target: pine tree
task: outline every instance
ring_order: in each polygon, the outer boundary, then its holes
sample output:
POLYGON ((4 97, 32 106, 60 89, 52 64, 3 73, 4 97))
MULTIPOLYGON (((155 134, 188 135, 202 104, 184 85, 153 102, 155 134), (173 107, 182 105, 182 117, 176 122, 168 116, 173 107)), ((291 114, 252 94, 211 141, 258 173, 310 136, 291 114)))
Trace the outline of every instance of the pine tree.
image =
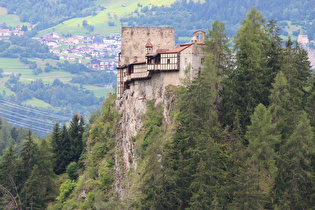
POLYGON ((40 172, 37 165, 34 165, 33 169, 30 175, 24 185, 23 190, 23 205, 25 209, 29 209, 33 210, 38 209, 38 210, 46 208, 45 207, 44 198, 45 194, 40 181, 42 178, 40 174, 40 172))
POLYGON ((310 63, 307 56, 307 52, 303 49, 297 45, 293 47, 293 43, 290 38, 289 38, 285 44, 284 52, 283 54, 281 70, 284 74, 287 79, 288 83, 288 89, 291 96, 292 106, 297 110, 303 110, 305 106, 306 100, 308 96, 304 89, 305 87, 309 85, 310 80, 311 76, 311 70, 310 63))
POLYGON ((270 42, 267 43, 266 50, 267 62, 266 67, 266 71, 268 71, 265 76, 266 76, 266 86, 270 87, 273 80, 279 71, 280 71, 283 51, 281 46, 282 46, 283 41, 280 36, 280 28, 276 26, 277 21, 276 20, 272 18, 271 21, 270 19, 266 25, 267 33, 268 37, 269 35, 270 42))
POLYGON ((82 115, 79 119, 78 114, 74 115, 70 124, 68 131, 71 144, 71 148, 72 156, 71 160, 77 162, 78 162, 79 159, 83 150, 83 142, 82 137, 84 129, 84 123, 82 115))
POLYGON ((43 201, 46 203, 53 201, 55 197, 57 190, 54 180, 56 176, 53 170, 53 162, 54 164, 53 158, 52 147, 51 149, 48 143, 45 139, 42 139, 39 146, 39 157, 40 161, 38 163, 38 168, 41 178, 40 180, 41 184, 42 191, 44 192, 43 201))
POLYGON ((242 138, 240 125, 238 117, 238 113, 236 113, 236 116, 233 122, 233 129, 230 135, 229 151, 228 156, 229 156, 227 168, 227 181, 225 189, 226 193, 227 201, 225 205, 228 209, 261 209, 261 195, 257 192, 255 171, 249 159, 249 154, 244 145, 244 141, 242 138))
POLYGON ((226 124, 232 126, 236 113, 238 111, 241 125, 244 133, 245 127, 251 122, 249 117, 253 112, 255 107, 260 103, 268 106, 269 86, 273 78, 270 75, 270 70, 272 66, 266 64, 272 64, 267 60, 267 55, 271 53, 267 47, 270 45, 270 40, 265 21, 262 14, 253 7, 247 15, 247 19, 244 19, 240 28, 236 33, 234 40, 234 50, 236 54, 234 66, 230 72, 226 72, 229 79, 225 80, 223 87, 222 116, 226 124))
POLYGON ((54 171, 56 174, 60 174, 62 173, 62 169, 60 168, 62 160, 60 154, 61 153, 63 149, 61 143, 61 135, 60 126, 58 122, 54 124, 53 130, 51 136, 51 140, 52 150, 54 154, 55 163, 54 167, 54 171))
POLYGON ((25 180, 29 177, 33 169, 34 164, 38 164, 38 153, 39 155, 38 145, 33 141, 32 134, 31 130, 29 130, 25 141, 23 144, 23 145, 20 156, 22 164, 23 169, 22 170, 23 172, 22 179, 25 180))
POLYGON ((210 52, 205 59, 205 65, 196 78, 191 81, 189 74, 184 82, 184 87, 181 88, 179 105, 180 113, 178 116, 179 126, 171 141, 167 146, 165 154, 164 170, 163 172, 166 179, 162 189, 168 194, 164 195, 166 204, 165 208, 171 209, 178 208, 213 208, 221 204, 222 191, 220 186, 224 183, 224 171, 226 161, 224 147, 225 137, 218 119, 218 108, 220 99, 219 94, 221 80, 220 76, 227 66, 225 58, 228 57, 227 53, 227 37, 223 34, 225 25, 215 20, 205 43, 209 43, 205 49, 210 52))
POLYGON ((250 155, 250 161, 255 170, 256 179, 255 183, 258 194, 259 192, 264 198, 268 195, 273 186, 276 173, 277 169, 275 165, 276 154, 275 153, 275 145, 279 142, 280 138, 276 131, 276 125, 272 123, 272 117, 271 113, 267 110, 265 106, 260 103, 255 109, 254 113, 251 117, 251 124, 247 128, 245 137, 249 143, 248 147, 248 151, 250 155))
POLYGON ((275 78, 275 82, 272 84, 273 88, 271 91, 270 97, 270 105, 269 109, 272 115, 272 123, 276 124, 276 129, 282 137, 282 139, 286 139, 287 136, 291 134, 293 123, 293 119, 294 115, 293 114, 295 111, 294 105, 293 105, 291 100, 291 96, 288 89, 289 87, 287 80, 284 74, 283 74, 281 70, 276 76, 275 78))
POLYGON ((314 104, 315 98, 315 76, 313 73, 312 82, 311 88, 312 88, 310 92, 310 96, 307 99, 306 110, 308 114, 309 119, 310 117, 310 122, 312 127, 315 128, 315 102, 314 104))
POLYGON ((64 173, 68 164, 70 164, 73 155, 72 154, 71 144, 69 136, 68 130, 65 124, 64 124, 62 128, 61 135, 61 151, 59 151, 60 160, 61 160, 59 167, 60 171, 58 172, 63 173, 64 173))
POLYGON ((312 197, 314 193, 314 183, 313 179, 314 175, 314 171, 311 164, 311 159, 315 151, 314 134, 306 113, 301 111, 298 116, 297 123, 291 135, 280 149, 280 158, 278 162, 278 168, 279 168, 274 191, 275 198, 274 203, 278 208, 287 209, 311 209, 314 205, 314 201, 312 197))
POLYGON ((13 149, 13 148, 12 144, 5 150, 4 154, 0 160, 0 193, 1 197, 0 206, 10 208, 15 207, 13 208, 19 209, 19 207, 21 203, 18 190, 17 187, 16 172, 17 174, 17 158, 13 149))

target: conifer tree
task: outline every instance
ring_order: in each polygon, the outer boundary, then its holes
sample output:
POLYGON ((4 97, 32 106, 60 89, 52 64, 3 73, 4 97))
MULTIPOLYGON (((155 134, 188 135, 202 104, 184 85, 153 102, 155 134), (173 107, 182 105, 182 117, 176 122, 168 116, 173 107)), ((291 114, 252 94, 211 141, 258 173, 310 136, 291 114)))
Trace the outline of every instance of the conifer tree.
POLYGON ((71 144, 69 136, 68 130, 65 124, 64 124, 62 128, 61 135, 61 151, 59 151, 60 160, 61 160, 59 167, 60 171, 58 172, 63 173, 64 173, 66 169, 66 168, 71 161, 73 156, 72 153, 71 144))
POLYGON ((38 164, 38 153, 39 155, 38 145, 33 141, 32 134, 31 130, 29 130, 25 141, 23 144, 23 145, 20 156, 22 164, 23 169, 22 170, 23 172, 22 179, 25 180, 29 177, 33 169, 34 164, 38 164))
POLYGON ((315 76, 313 73, 312 82, 311 88, 312 88, 310 92, 310 96, 307 98, 306 111, 308 114, 308 118, 309 116, 310 122, 312 127, 315 128, 315 102, 314 104, 315 98, 315 76))
POLYGON ((11 207, 13 206, 18 209, 21 203, 18 190, 17 187, 16 172, 17 174, 17 158, 13 149, 13 145, 10 145, 5 151, 3 156, 1 157, 0 162, 0 197, 1 201, 0 202, 0 206, 6 208, 5 206, 11 207))
POLYGON ((55 174, 53 170, 53 166, 54 166, 52 149, 49 145, 46 139, 42 139, 39 146, 39 157, 40 161, 38 163, 38 169, 41 177, 40 181, 42 190, 44 193, 43 199, 45 203, 47 203, 53 200, 57 190, 54 180, 56 175, 55 174))
POLYGON ((277 22, 274 18, 270 19, 266 25, 267 33, 269 37, 270 42, 267 42, 266 51, 267 62, 266 67, 266 71, 268 71, 268 73, 266 73, 267 79, 266 77, 266 82, 270 82, 269 83, 265 85, 270 86, 271 86, 271 83, 278 72, 280 71, 283 51, 282 48, 283 41, 281 37, 280 36, 280 28, 276 26, 277 22))
POLYGON ((221 126, 218 120, 218 106, 219 100, 220 76, 226 67, 227 47, 227 39, 224 33, 224 24, 215 21, 205 43, 209 44, 206 48, 210 52, 205 59, 205 65, 198 75, 193 81, 186 79, 180 95, 179 107, 181 111, 178 117, 180 123, 174 136, 167 148, 166 152, 164 173, 167 178, 164 186, 167 191, 166 198, 167 208, 213 208, 223 203, 218 199, 222 197, 222 192, 220 187, 224 182, 225 157, 223 147, 225 139, 221 126))
POLYGON ((61 143, 62 142, 61 135, 60 126, 58 122, 54 124, 53 130, 51 136, 51 140, 52 150, 54 154, 55 163, 54 167, 54 171, 56 174, 60 174, 62 171, 62 169, 60 168, 62 160, 60 154, 61 153, 63 149, 61 143))
POLYGON ((296 110, 293 105, 291 100, 291 96, 288 89, 289 87, 287 80, 285 76, 281 70, 275 77, 275 81, 272 85, 273 87, 271 91, 270 97, 270 105, 269 109, 272 115, 272 123, 276 124, 276 129, 278 132, 282 137, 282 139, 286 139, 287 137, 291 133, 293 124, 293 119, 294 115, 293 114, 296 110))
POLYGON ((314 205, 314 201, 312 196, 314 193, 314 171, 311 164, 311 159, 314 154, 315 150, 314 134, 306 113, 301 111, 298 116, 297 123, 291 135, 290 136, 280 149, 280 158, 278 162, 278 168, 279 168, 274 191, 274 203, 278 208, 287 209, 311 209, 314 205))
POLYGON ((268 106, 269 86, 273 78, 270 77, 270 71, 266 71, 272 68, 271 66, 267 66, 267 54, 270 54, 267 47, 270 43, 270 39, 267 30, 265 20, 262 14, 254 7, 247 13, 247 19, 244 19, 240 28, 236 33, 234 40, 234 50, 236 54, 234 66, 228 74, 229 79, 225 81, 223 88, 222 114, 222 118, 225 119, 226 124, 232 126, 236 112, 238 112, 242 129, 245 130, 245 127, 251 122, 249 117, 253 112, 255 107, 260 103, 268 106))
POLYGON ((37 165, 34 165, 34 166, 29 177, 25 183, 22 191, 23 195, 23 205, 25 209, 43 209, 45 208, 45 204, 43 199, 45 195, 40 181, 42 177, 41 178, 40 172, 37 165))
POLYGON ((290 38, 289 38, 285 44, 284 52, 283 54, 281 70, 284 74, 288 82, 288 88, 291 98, 292 103, 291 105, 294 109, 299 110, 303 110, 305 106, 307 95, 304 89, 306 86, 310 85, 311 71, 310 63, 307 56, 307 52, 298 45, 294 46, 290 38))
POLYGON ((228 155, 229 156, 227 168, 227 181, 225 189, 226 193, 227 201, 224 206, 225 206, 229 209, 257 209, 261 208, 261 197, 257 190, 255 183, 256 178, 254 169, 249 159, 249 154, 244 145, 244 141, 242 138, 242 133, 238 117, 238 113, 236 113, 236 116, 233 122, 234 123, 232 132, 230 134, 229 152, 228 155))
POLYGON ((254 113, 251 117, 251 124, 247 128, 245 137, 249 143, 248 147, 248 151, 250 155, 250 161, 255 170, 256 179, 255 184, 258 193, 260 193, 264 198, 268 195, 274 184, 274 181, 277 169, 275 165, 276 154, 275 153, 275 145, 279 142, 280 138, 276 131, 276 125, 272 123, 272 116, 269 110, 263 105, 259 104, 255 109, 254 113))
POLYGON ((82 137, 84 129, 84 123, 82 115, 79 119, 79 117, 76 113, 76 115, 74 115, 70 124, 68 131, 71 144, 72 157, 71 160, 77 162, 79 159, 83 150, 83 142, 82 137))

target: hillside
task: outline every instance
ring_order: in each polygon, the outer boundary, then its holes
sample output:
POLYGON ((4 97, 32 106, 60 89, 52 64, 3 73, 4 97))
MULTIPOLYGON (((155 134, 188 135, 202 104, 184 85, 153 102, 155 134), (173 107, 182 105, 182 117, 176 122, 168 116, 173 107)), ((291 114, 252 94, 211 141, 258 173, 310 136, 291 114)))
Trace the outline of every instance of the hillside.
MULTIPOLYGON (((126 84, 121 95, 111 94, 104 100, 101 110, 96 110, 87 120, 80 113, 73 115, 70 123, 55 123, 49 135, 44 138, 35 137, 30 130, 17 132, 3 120, 5 126, 0 126, 0 135, 6 137, 5 145, 0 141, 0 201, 0 208, 9 209, 134 209, 308 209, 314 208, 315 182, 315 77, 305 51, 290 39, 283 40, 277 24, 272 18, 267 18, 253 6, 241 22, 236 30, 231 32, 236 35, 231 40, 223 21, 213 21, 204 40, 196 33, 192 43, 183 45, 174 50, 161 50, 151 54, 152 60, 133 64, 158 65, 168 64, 177 58, 184 62, 193 58, 185 49, 198 49, 206 55, 195 60, 203 67, 194 70, 188 61, 186 69, 163 69, 158 66, 148 78, 138 77, 126 84), (166 85, 166 74, 177 80, 182 75, 180 86, 166 85), (184 52, 173 58, 169 53, 184 52)), ((57 103, 69 99, 72 104, 81 97, 71 92, 75 88, 56 80, 47 87, 40 81, 27 84, 19 83, 16 78, 10 77, 7 87, 21 97, 27 97, 21 89, 43 97, 57 103), (70 88, 70 93, 60 100, 56 100, 61 88, 70 88)), ((72 71, 82 70, 80 65, 63 62, 56 66, 72 71)), ((22 55, 27 46, 13 50, 2 49, 6 55, 22 55)), ((130 69, 124 76, 131 78, 140 68, 130 69)), ((166 40, 152 34, 152 38, 162 42, 166 40)), ((131 41, 131 46, 138 50, 138 45, 131 41)), ((163 33, 156 29, 157 33, 165 38, 163 33)), ((125 36, 138 37, 127 32, 125 36)))
POLYGON ((314 1, 274 1, 270 0, 266 1, 209 1, 207 0, 202 3, 191 1, 177 1, 169 7, 146 7, 140 8, 131 15, 121 19, 124 25, 135 26, 171 26, 176 29, 178 38, 181 37, 187 37, 187 33, 199 29, 206 30, 210 26, 212 21, 218 19, 225 22, 229 37, 231 37, 240 26, 242 19, 246 17, 246 13, 251 7, 255 6, 268 18, 273 18, 281 23, 278 25, 281 27, 283 36, 287 37, 289 34, 295 41, 298 34, 307 34, 311 41, 315 33, 314 14, 314 1))
POLYGON ((17 126, 28 127, 34 126, 34 130, 38 131, 38 135, 42 136, 48 133, 57 119, 50 119, 47 115, 37 116, 42 121, 38 124, 35 119, 30 121, 26 118, 35 116, 27 110, 36 109, 42 111, 67 116, 59 121, 63 123, 68 121, 73 113, 81 112, 87 117, 95 110, 100 108, 102 102, 109 92, 114 92, 112 87, 105 88, 104 85, 114 83, 116 76, 113 71, 98 71, 92 70, 84 65, 74 61, 63 60, 59 60, 59 57, 50 53, 48 47, 35 40, 25 36, 10 36, 9 39, 0 40, 0 82, 1 116, 7 118, 9 122, 17 126))
POLYGON ((42 31, 37 35, 40 36, 46 33, 53 31, 62 34, 84 35, 93 34, 108 35, 112 33, 120 33, 121 25, 120 20, 121 18, 131 14, 136 10, 145 6, 154 5, 158 6, 165 5, 169 5, 175 1, 173 0, 169 0, 155 1, 151 0, 147 1, 141 0, 115 1, 111 0, 105 1, 100 0, 95 2, 95 5, 99 5, 105 9, 102 11, 98 11, 95 15, 79 18, 75 18, 65 21, 58 25, 42 31), (94 31, 89 31, 82 27, 82 23, 85 19, 89 24, 94 26, 94 31))
POLYGON ((103 209, 183 209, 187 208, 214 209, 273 209, 278 208, 307 209, 313 206, 312 196, 314 192, 314 156, 315 152, 314 137, 314 111, 315 81, 304 50, 294 45, 290 39, 283 48, 278 35, 274 27, 267 29, 260 12, 252 8, 243 22, 233 43, 238 50, 232 63, 230 59, 231 53, 228 49, 228 40, 222 22, 214 22, 206 42, 208 55, 205 60, 205 66, 194 80, 190 80, 188 75, 180 87, 164 85, 159 76, 152 78, 152 90, 147 92, 146 99, 140 97, 143 91, 132 88, 125 91, 122 97, 117 98, 114 94, 104 102, 100 116, 91 127, 88 134, 83 171, 78 171, 78 177, 64 182, 60 189, 60 194, 51 209, 65 208, 82 209, 90 208, 103 209))

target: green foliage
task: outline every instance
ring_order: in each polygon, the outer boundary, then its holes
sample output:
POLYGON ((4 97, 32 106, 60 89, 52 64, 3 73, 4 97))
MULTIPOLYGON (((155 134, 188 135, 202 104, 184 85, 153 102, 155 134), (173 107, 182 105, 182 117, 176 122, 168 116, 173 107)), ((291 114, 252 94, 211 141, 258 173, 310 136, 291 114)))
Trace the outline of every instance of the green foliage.
POLYGON ((223 98, 223 116, 228 124, 230 125, 235 116, 236 111, 239 111, 240 122, 243 128, 250 123, 249 117, 253 112, 255 107, 260 103, 268 105, 269 88, 267 84, 270 84, 273 78, 269 78, 269 73, 266 66, 268 49, 266 46, 270 41, 266 29, 265 20, 260 12, 256 8, 252 8, 247 15, 247 19, 244 19, 240 28, 236 33, 236 35, 233 40, 234 44, 233 48, 236 53, 236 60, 234 64, 235 68, 228 72, 229 79, 224 88, 223 94, 229 96, 223 98), (270 81, 265 81, 267 77, 270 81))
MULTIPOLYGON (((253 185, 256 185, 257 193, 261 195, 261 200, 267 196, 272 188, 274 183, 274 179, 276 175, 277 169, 275 165, 276 154, 275 153, 275 145, 280 142, 280 138, 276 131, 276 124, 272 124, 272 116, 269 110, 263 105, 259 104, 255 109, 254 113, 251 117, 251 125, 247 127, 245 138, 248 140, 249 144, 248 146, 249 160, 252 165, 254 169, 256 178, 253 185)), ((259 206, 263 206, 261 202, 259 206)))
MULTIPOLYGON (((160 131, 159 127, 162 125, 162 121, 163 117, 162 112, 163 110, 161 105, 159 105, 156 109, 155 106, 155 101, 151 101, 147 100, 147 110, 146 115, 147 119, 144 120, 144 125, 146 129, 146 132, 143 138, 143 141, 141 147, 141 153, 143 153, 151 142, 151 139, 155 136, 159 135, 160 131)), ((139 149, 138 152, 140 152, 139 149)))
POLYGON ((71 153, 72 155, 71 160, 77 162, 79 159, 83 150, 83 140, 82 138, 84 130, 84 121, 82 115, 80 118, 76 113, 73 117, 68 130, 70 142, 71 142, 71 153))
POLYGON ((312 155, 314 155, 315 150, 314 139, 314 135, 312 128, 305 112, 301 111, 297 117, 295 127, 292 133, 282 146, 280 150, 280 155, 281 157, 278 162, 279 171, 275 188, 275 204, 281 208, 308 209, 313 206, 312 193, 314 189, 314 183, 313 178, 314 172, 312 168, 311 161, 312 155))
POLYGON ((3 0, 2 5, 8 9, 8 14, 15 14, 19 16, 21 22, 29 22, 32 24, 40 24, 36 27, 39 29, 42 29, 50 27, 55 24, 63 21, 63 20, 76 17, 87 16, 92 14, 94 4, 89 0, 84 0, 79 3, 75 1, 66 1, 58 2, 45 0, 43 1, 39 1, 37 0, 29 2, 21 2, 17 0, 10 1, 8 0, 3 0))
POLYGON ((76 184, 74 180, 70 180, 68 178, 60 187, 59 192, 60 190, 60 193, 58 197, 55 199, 60 203, 61 203, 65 202, 68 197, 76 186, 76 184))
MULTIPOLYGON (((67 180, 64 184, 66 189, 59 192, 66 191, 57 198, 58 202, 52 207, 55 209, 61 208, 98 209, 108 206, 115 207, 117 204, 113 201, 109 201, 109 197, 112 192, 114 177, 114 157, 115 141, 114 136, 117 131, 115 126, 118 122, 119 116, 117 112, 113 107, 113 102, 117 96, 112 95, 104 101, 101 115, 97 114, 98 118, 97 120, 91 120, 94 124, 85 126, 89 128, 86 145, 87 145, 87 150, 85 155, 80 157, 85 157, 84 162, 84 169, 85 169, 78 179, 76 184, 74 181, 67 180), (81 200, 81 194, 83 190, 86 194, 85 200, 81 200), (79 198, 80 202, 74 201, 79 198)), ((71 129, 71 125, 68 133, 72 132, 76 126, 71 129)), ((79 124, 74 118, 75 124, 79 124)))
POLYGON ((56 107, 57 106, 61 107, 66 106, 77 107, 81 109, 84 106, 92 107, 95 106, 95 107, 99 105, 102 99, 97 98, 92 92, 88 91, 81 90, 77 87, 69 84, 65 84, 58 79, 55 79, 53 83, 49 86, 45 85, 41 79, 33 81, 29 84, 25 84, 14 79, 6 82, 6 87, 17 94, 17 100, 20 102, 29 99, 33 97, 37 99, 41 100, 56 107))
POLYGON ((90 72, 90 74, 87 74, 85 71, 84 74, 73 77, 71 80, 72 83, 86 84, 97 85, 108 84, 115 83, 117 76, 112 72, 108 73, 107 71, 98 71, 94 72, 90 72))
MULTIPOLYGON (((120 116, 115 109, 115 95, 111 95, 104 101, 101 113, 93 114, 83 133, 83 120, 75 115, 68 130, 64 125, 62 131, 57 123, 51 135, 51 147, 45 140, 39 145, 32 140, 30 133, 23 148, 20 159, 16 159, 13 147, 8 149, 0 162, 0 180, 12 191, 18 204, 18 197, 10 180, 3 175, 11 174, 18 187, 18 192, 22 192, 21 203, 28 206, 45 206, 53 193, 48 191, 52 179, 49 175, 52 171, 51 150, 58 154, 57 145, 61 144, 60 159, 60 165, 75 159, 83 162, 84 166, 78 170, 80 175, 77 182, 67 180, 61 186, 54 209, 121 209, 126 208, 141 209, 311 209, 314 205, 314 128, 312 124, 314 81, 304 52, 288 42, 285 48, 281 48, 281 40, 273 20, 266 23, 261 13, 253 8, 243 22, 235 38, 236 55, 232 67, 227 35, 224 24, 218 21, 214 21, 205 42, 205 50, 207 54, 203 68, 194 77, 189 70, 181 88, 166 87, 165 101, 168 103, 165 110, 154 101, 147 101, 147 112, 142 117, 143 127, 138 130, 137 136, 130 138, 131 143, 136 152, 127 157, 131 164, 136 163, 137 167, 126 171, 121 162, 121 151, 116 140, 122 136, 120 116), (115 194, 114 183, 123 188, 124 197, 115 194), (41 191, 34 182, 35 178, 42 181, 45 187, 41 191), (43 199, 36 200, 29 188, 41 195, 43 199), (162 117, 167 112, 171 117, 167 121, 162 117), (9 163, 17 167, 8 168, 9 163), (28 174, 24 180, 19 177, 28 174)), ((75 163, 71 163, 68 171, 75 171, 75 163)), ((57 80, 54 85, 59 85, 57 80)))
POLYGON ((66 171, 67 173, 69 178, 71 179, 69 180, 76 180, 78 176, 77 169, 78 171, 78 164, 76 162, 72 162, 67 166, 66 171))
MULTIPOLYGON (((20 57, 21 61, 26 63, 27 65, 26 58, 40 58, 45 59, 49 58, 57 60, 59 60, 60 59, 56 56, 55 56, 49 52, 49 48, 46 45, 42 44, 36 40, 30 38, 26 36, 10 36, 9 40, 10 42, 5 41, 1 41, 0 44, 0 57, 11 57, 16 58, 20 57)), ((34 69, 36 68, 31 68, 34 69)))
POLYGON ((220 20, 226 23, 226 27, 229 35, 231 37, 239 26, 239 23, 246 18, 246 11, 250 10, 250 8, 254 6, 260 9, 265 16, 269 18, 274 18, 280 21, 286 20, 289 21, 294 21, 302 25, 305 20, 308 24, 307 31, 310 36, 313 37, 314 31, 314 23, 310 24, 313 20, 314 15, 309 15, 313 13, 313 9, 310 2, 300 1, 271 1, 273 0, 244 2, 245 1, 214 1, 207 0, 203 1, 177 1, 168 7, 158 7, 156 6, 139 8, 140 12, 134 12, 132 16, 121 18, 121 22, 130 26, 135 24, 138 26, 170 26, 175 28, 176 32, 176 36, 183 37, 189 37, 193 30, 200 29, 206 31, 208 26, 216 19, 220 20))
POLYGON ((45 206, 44 200, 43 200, 45 192, 42 190, 42 186, 40 182, 37 181, 40 180, 40 173, 38 168, 37 165, 34 165, 33 169, 29 177, 25 183, 24 186, 22 193, 23 193, 25 197, 24 198, 25 203, 22 205, 24 205, 26 209, 43 209, 45 206))

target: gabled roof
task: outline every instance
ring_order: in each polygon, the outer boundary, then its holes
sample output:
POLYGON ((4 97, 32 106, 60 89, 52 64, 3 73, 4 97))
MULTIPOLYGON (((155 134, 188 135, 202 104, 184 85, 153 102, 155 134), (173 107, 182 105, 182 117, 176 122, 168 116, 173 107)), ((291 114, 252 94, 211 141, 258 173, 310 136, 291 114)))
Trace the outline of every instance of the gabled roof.
POLYGON ((161 53, 169 51, 169 49, 157 49, 157 53, 161 53))
POLYGON ((141 61, 137 61, 131 64, 145 64, 146 62, 146 60, 139 60, 141 61))
POLYGON ((185 49, 192 45, 193 44, 188 43, 190 44, 184 44, 180 45, 180 47, 174 49, 164 52, 163 51, 163 55, 165 53, 176 53, 180 52, 185 49))

